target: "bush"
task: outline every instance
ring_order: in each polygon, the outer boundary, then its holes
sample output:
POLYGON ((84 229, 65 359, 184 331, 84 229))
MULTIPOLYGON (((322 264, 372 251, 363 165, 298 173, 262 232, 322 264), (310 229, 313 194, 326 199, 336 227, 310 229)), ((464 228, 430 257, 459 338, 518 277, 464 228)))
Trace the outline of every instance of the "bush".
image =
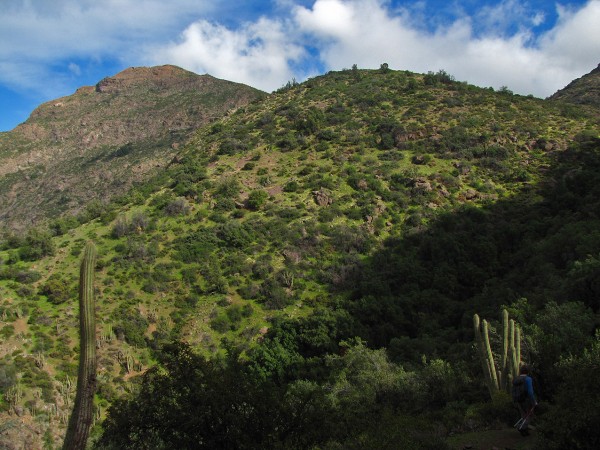
POLYGON ((283 188, 283 191, 286 192, 291 193, 300 191, 299 190, 300 186, 298 182, 294 180, 291 180, 286 183, 283 188))
POLYGON ((240 183, 234 178, 227 178, 222 181, 216 186, 215 191, 215 197, 233 198, 237 198, 241 187, 240 183))
POLYGON ((268 193, 263 190, 255 190, 250 193, 249 197, 246 202, 246 204, 249 208, 253 210, 257 210, 261 208, 261 206, 265 203, 268 198, 268 193))
MULTIPOLYGON (((12 336, 14 335, 14 326, 10 324, 6 324, 0 331, 0 337, 1 337, 6 340, 12 336)), ((1 383, 0 381, 0 385, 1 387, 1 383)))
POLYGON ((169 216, 186 215, 189 213, 190 208, 186 200, 182 198, 178 198, 169 202, 163 209, 164 213, 169 216))
POLYGON ((235 329, 226 314, 220 314, 210 320, 210 325, 212 329, 218 332, 223 333, 227 332, 227 331, 235 329))
POLYGON ((231 221, 219 226, 217 231, 217 235, 228 247, 243 248, 252 242, 255 236, 252 230, 238 222, 231 221))
POLYGON ((57 219, 50 223, 50 230, 55 236, 59 236, 63 235, 72 229, 78 227, 79 223, 76 217, 72 216, 68 216, 68 217, 57 219))
POLYGON ((534 345, 534 356, 537 362, 537 369, 544 374, 546 389, 553 390, 556 386, 558 375, 555 366, 559 355, 580 355, 583 349, 587 347, 592 341, 594 325, 594 313, 581 302, 568 302, 560 305, 555 302, 549 302, 536 318, 536 322, 530 332, 534 345))
POLYGON ((181 261, 187 263, 197 262, 202 260, 215 250, 220 241, 215 234, 213 229, 205 228, 203 227, 194 232, 192 232, 175 240, 174 244, 174 248, 176 252, 176 258, 181 261))
POLYGON ((143 347, 147 344, 144 335, 148 327, 149 323, 147 319, 140 315, 139 310, 123 305, 113 312, 113 317, 118 324, 114 326, 113 330, 115 334, 119 339, 123 339, 131 345, 138 347, 143 347))
POLYGON ((26 236, 24 245, 19 249, 19 255, 22 260, 28 261, 32 261, 40 259, 46 256, 52 256, 55 252, 55 246, 52 240, 51 233, 37 229, 31 229, 26 236))
POLYGON ((506 392, 498 391, 491 402, 481 403, 471 405, 467 410, 465 419, 470 420, 477 424, 486 426, 498 423, 499 421, 505 425, 513 425, 519 417, 519 413, 510 396, 506 392))
POLYGON ((76 293, 71 288, 68 282, 58 274, 52 274, 46 282, 42 286, 39 293, 47 297, 48 301, 56 305, 64 303, 72 297, 76 293))
POLYGON ((237 139, 227 139, 221 143, 219 149, 218 154, 225 155, 234 155, 248 150, 248 146, 243 142, 237 139))
POLYGON ((591 449, 600 447, 600 410, 598 406, 600 402, 600 369, 600 333, 597 333, 594 343, 579 357, 567 357, 560 362, 559 369, 563 380, 557 389, 556 402, 547 414, 541 416, 539 430, 542 437, 540 448, 555 450, 567 448, 576 449, 591 449))

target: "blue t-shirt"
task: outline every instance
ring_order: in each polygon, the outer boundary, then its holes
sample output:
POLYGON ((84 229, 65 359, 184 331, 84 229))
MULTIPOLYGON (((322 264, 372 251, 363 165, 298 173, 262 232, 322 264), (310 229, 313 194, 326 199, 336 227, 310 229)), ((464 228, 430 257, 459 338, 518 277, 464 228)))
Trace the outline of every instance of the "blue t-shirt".
POLYGON ((527 389, 528 398, 531 402, 535 403, 535 397, 533 389, 533 381, 531 377, 527 375, 526 377, 525 375, 525 381, 527 389))

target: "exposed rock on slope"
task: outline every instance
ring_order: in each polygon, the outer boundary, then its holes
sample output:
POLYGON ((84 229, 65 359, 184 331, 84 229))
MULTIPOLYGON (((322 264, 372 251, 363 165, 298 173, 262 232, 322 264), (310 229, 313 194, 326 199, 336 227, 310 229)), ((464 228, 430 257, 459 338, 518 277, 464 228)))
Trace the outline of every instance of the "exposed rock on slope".
POLYGON ((6 133, 0 133, 0 224, 15 228, 21 228, 67 211, 78 212, 91 200, 108 198, 129 188, 134 182, 142 180, 171 160, 180 143, 186 140, 190 132, 233 109, 237 108, 263 96, 262 92, 244 85, 217 79, 208 75, 197 75, 174 66, 130 68, 114 76, 103 79, 95 86, 82 87, 72 95, 47 102, 36 109, 27 121, 6 133))

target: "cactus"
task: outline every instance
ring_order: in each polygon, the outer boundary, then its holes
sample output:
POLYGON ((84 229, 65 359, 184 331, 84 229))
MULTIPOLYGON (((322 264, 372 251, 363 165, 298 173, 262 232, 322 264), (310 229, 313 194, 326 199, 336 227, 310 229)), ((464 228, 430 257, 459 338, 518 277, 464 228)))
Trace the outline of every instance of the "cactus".
POLYGON ((483 371, 486 384, 491 395, 498 390, 498 386, 497 381, 494 381, 495 377, 495 366, 493 361, 493 357, 489 343, 489 338, 487 338, 487 323, 484 319, 483 324, 484 333, 481 330, 481 322, 479 317, 476 313, 473 319, 475 336, 483 371))
POLYGON ((134 363, 134 359, 132 355, 128 351, 126 358, 125 365, 127 373, 131 373, 131 372, 133 369, 134 363))
POLYGON ((23 392, 22 388, 20 384, 17 384, 12 386, 7 389, 4 395, 7 402, 11 411, 13 409, 21 402, 23 396, 23 392))
POLYGON ((45 366, 45 357, 41 352, 37 352, 34 356, 34 359, 36 367, 43 369, 45 366))
POLYGON ((473 316, 475 337, 484 374, 486 384, 492 398, 496 392, 503 390, 510 392, 512 381, 518 374, 521 361, 521 352, 520 345, 521 337, 520 330, 513 319, 509 319, 508 311, 503 310, 502 315, 503 341, 502 339, 502 355, 498 362, 499 367, 497 369, 496 364, 489 340, 489 326, 486 320, 481 321, 477 314, 473 316))
POLYGON ((70 418, 62 450, 85 449, 94 410, 93 400, 96 388, 96 352, 94 285, 94 273, 96 254, 95 246, 89 241, 84 251, 80 268, 79 300, 80 312, 80 354, 76 396, 73 411, 70 418))

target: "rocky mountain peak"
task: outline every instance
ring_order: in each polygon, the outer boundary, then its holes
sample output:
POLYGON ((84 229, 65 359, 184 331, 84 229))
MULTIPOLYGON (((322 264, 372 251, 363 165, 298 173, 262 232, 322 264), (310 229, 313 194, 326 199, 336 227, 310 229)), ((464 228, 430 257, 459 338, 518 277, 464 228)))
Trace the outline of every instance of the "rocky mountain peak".
POLYGON ((0 137, 0 180, 5 179, 4 184, 0 183, 0 224, 18 228, 24 223, 31 225, 43 216, 52 217, 66 211, 77 212, 93 197, 93 192, 83 186, 91 181, 107 198, 128 188, 133 182, 142 180, 168 163, 182 143, 199 127, 235 109, 263 96, 262 92, 248 86, 218 79, 208 75, 198 75, 172 65, 154 67, 131 67, 113 76, 104 78, 94 86, 82 86, 73 94, 44 103, 34 110, 28 120, 0 137), (31 208, 30 204, 43 204, 43 208, 31 208))
POLYGON ((155 85, 163 87, 184 83, 186 82, 191 83, 195 82, 200 78, 206 78, 206 75, 200 76, 173 65, 164 65, 153 67, 130 67, 111 77, 107 77, 100 81, 95 87, 97 92, 106 93, 114 93, 132 87, 141 87, 151 85, 155 85))

